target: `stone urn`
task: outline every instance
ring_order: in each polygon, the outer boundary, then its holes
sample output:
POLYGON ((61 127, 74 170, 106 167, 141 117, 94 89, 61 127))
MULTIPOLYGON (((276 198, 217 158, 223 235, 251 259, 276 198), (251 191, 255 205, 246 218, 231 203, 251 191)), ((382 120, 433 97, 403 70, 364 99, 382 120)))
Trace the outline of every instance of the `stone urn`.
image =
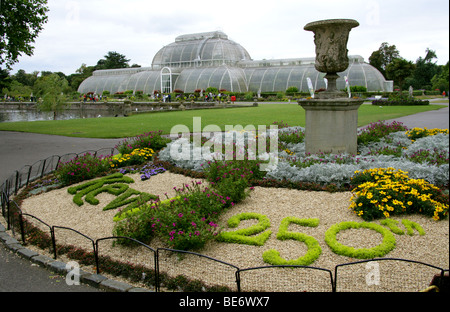
POLYGON ((357 154, 357 140, 358 108, 363 103, 362 99, 349 98, 347 93, 337 89, 336 81, 339 77, 337 73, 345 71, 349 65, 347 45, 350 30, 359 25, 358 21, 347 19, 332 19, 308 23, 303 29, 314 32, 314 41, 316 48, 315 68, 320 72, 326 73, 325 77, 328 81, 327 90, 319 93, 312 99, 298 101, 305 110, 306 125, 305 130, 305 147, 306 153, 338 153, 357 154))
POLYGON ((318 95, 319 98, 326 98, 345 97, 346 94, 337 90, 336 85, 336 81, 339 77, 337 73, 345 71, 349 64, 347 45, 349 34, 352 28, 359 26, 357 21, 350 19, 332 19, 308 23, 304 28, 305 30, 314 32, 315 54, 316 52, 315 67, 319 72, 326 73, 325 77, 328 81, 328 86, 326 91, 318 95))

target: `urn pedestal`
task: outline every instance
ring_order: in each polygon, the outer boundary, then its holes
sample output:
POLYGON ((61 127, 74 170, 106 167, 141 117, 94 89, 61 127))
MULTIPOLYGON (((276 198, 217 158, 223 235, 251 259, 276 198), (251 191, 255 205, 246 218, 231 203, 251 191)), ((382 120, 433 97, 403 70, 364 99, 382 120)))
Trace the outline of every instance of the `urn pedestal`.
POLYGON ((314 40, 316 48, 315 68, 320 72, 326 73, 325 77, 328 81, 327 90, 318 94, 312 99, 299 101, 299 104, 306 110, 305 148, 307 153, 340 153, 357 154, 357 129, 358 115, 357 110, 364 100, 349 98, 346 92, 337 90, 336 81, 339 77, 337 73, 345 71, 349 65, 347 45, 350 30, 359 25, 358 21, 346 19, 333 19, 309 23, 305 26, 305 30, 314 32, 314 40))
POLYGON ((337 99, 313 99, 298 102, 305 110, 306 115, 305 138, 305 152, 314 154, 322 152, 335 154, 346 153, 356 155, 357 151, 357 137, 358 115, 358 110, 363 100, 347 98, 341 98, 337 99))

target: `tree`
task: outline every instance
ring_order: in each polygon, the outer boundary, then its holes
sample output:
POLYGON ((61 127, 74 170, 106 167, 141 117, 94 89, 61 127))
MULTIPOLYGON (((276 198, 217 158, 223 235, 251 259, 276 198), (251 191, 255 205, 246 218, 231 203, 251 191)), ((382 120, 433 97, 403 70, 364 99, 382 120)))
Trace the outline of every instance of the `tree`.
POLYGON ((390 46, 387 42, 383 42, 377 51, 374 51, 369 58, 369 63, 376 68, 385 76, 386 76, 386 68, 388 64, 389 64, 395 59, 400 57, 399 52, 394 44, 390 46))
POLYGON ((11 70, 11 66, 18 61, 19 56, 23 53, 29 56, 33 54, 34 48, 32 44, 47 21, 46 13, 48 13, 47 0, 10 0, 6 1, 0 1, 0 66, 4 65, 11 70))
POLYGON ((413 72, 416 66, 410 61, 408 61, 402 58, 396 58, 386 66, 386 74, 388 79, 394 80, 394 84, 398 85, 400 92, 403 88, 403 84, 406 78, 410 76, 413 72))
POLYGON ((425 58, 419 57, 416 61, 415 69, 413 74, 411 78, 408 82, 414 89, 425 89, 430 90, 432 85, 431 81, 433 77, 437 74, 438 68, 438 64, 431 62, 437 58, 435 51, 431 50, 428 47, 425 52, 426 52, 425 58))
MULTIPOLYGON (((8 88, 11 83, 11 79, 9 75, 9 71, 5 69, 1 69, 0 67, 0 91, 1 91, 6 88, 8 88)), ((2 93, 3 95, 3 92, 2 93)))
POLYGON ((30 74, 29 74, 24 71, 26 70, 20 69, 16 74, 12 76, 12 79, 17 81, 22 84, 26 86, 33 87, 34 84, 38 76, 39 72, 37 71, 34 72, 30 74))
POLYGON ((433 90, 439 89, 441 91, 446 91, 448 95, 449 87, 449 62, 447 62, 447 64, 439 68, 440 73, 436 74, 431 80, 433 90))
POLYGON ((128 63, 130 60, 128 59, 123 55, 119 53, 110 51, 107 55, 104 56, 104 59, 99 60, 96 66, 94 67, 97 69, 111 69, 124 68, 128 68, 130 67, 128 63))
POLYGON ((21 84, 21 83, 16 80, 13 80, 10 84, 8 88, 4 88, 1 93, 3 93, 16 98, 17 101, 21 98, 30 98, 31 95, 33 91, 31 87, 26 85, 21 84))
POLYGON ((34 90, 35 94, 38 98, 38 106, 40 110, 45 111, 49 111, 54 112, 54 117, 56 120, 56 112, 62 109, 67 99, 66 93, 70 91, 67 80, 55 73, 47 75, 38 78, 34 86, 34 90))

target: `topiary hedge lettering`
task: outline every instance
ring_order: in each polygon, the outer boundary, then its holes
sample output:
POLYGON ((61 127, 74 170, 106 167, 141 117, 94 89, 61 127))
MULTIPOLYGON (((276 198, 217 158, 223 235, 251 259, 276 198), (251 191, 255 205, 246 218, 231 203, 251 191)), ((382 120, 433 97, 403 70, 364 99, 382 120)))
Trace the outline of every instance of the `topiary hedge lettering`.
POLYGON ((79 206, 84 205, 83 198, 84 196, 85 201, 92 205, 98 205, 99 202, 96 196, 101 193, 105 192, 116 196, 118 197, 105 206, 102 210, 114 209, 126 205, 130 205, 126 208, 136 207, 153 199, 157 199, 158 197, 154 195, 129 188, 129 184, 135 182, 132 178, 125 176, 121 173, 117 173, 82 184, 68 188, 68 193, 73 194, 73 202, 79 206))
MULTIPOLYGON (((384 256, 396 248, 396 240, 394 234, 401 235, 406 233, 398 227, 400 221, 389 219, 380 221, 380 223, 347 221, 332 225, 325 233, 325 242, 333 253, 340 255, 358 259, 370 259, 384 256), (382 242, 378 245, 371 248, 356 248, 340 243, 337 238, 337 234, 348 229, 361 229, 361 228, 375 231, 383 236, 382 242)), ((284 218, 281 222, 277 236, 277 240, 287 240, 292 239, 307 245, 308 251, 303 255, 295 259, 288 260, 281 257, 279 250, 273 249, 264 251, 262 257, 265 262, 274 265, 309 265, 315 262, 321 255, 322 249, 317 239, 304 233, 288 231, 289 224, 295 224, 308 227, 315 227, 319 226, 319 218, 303 219, 291 216, 284 218)), ((257 213, 241 213, 231 217, 228 221, 228 227, 233 228, 238 226, 241 220, 257 219, 259 224, 254 225, 234 231, 222 232, 218 235, 217 239, 222 242, 262 246, 269 238, 271 234, 270 226, 270 221, 267 216, 257 213)), ((404 219, 401 222, 405 228, 408 235, 413 236, 415 230, 421 235, 425 235, 425 232, 421 226, 415 222, 404 219)))

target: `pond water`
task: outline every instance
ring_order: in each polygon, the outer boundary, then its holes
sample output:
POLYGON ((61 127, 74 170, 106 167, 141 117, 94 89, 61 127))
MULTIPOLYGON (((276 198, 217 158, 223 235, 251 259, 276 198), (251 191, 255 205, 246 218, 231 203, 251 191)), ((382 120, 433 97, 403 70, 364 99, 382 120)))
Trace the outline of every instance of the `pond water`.
MULTIPOLYGON (((34 121, 54 120, 54 116, 53 112, 42 112, 34 110, 8 110, 0 109, 0 122, 34 121)), ((85 118, 112 117, 115 117, 114 112, 106 110, 67 110, 56 113, 56 119, 59 120, 78 119, 85 118)))

